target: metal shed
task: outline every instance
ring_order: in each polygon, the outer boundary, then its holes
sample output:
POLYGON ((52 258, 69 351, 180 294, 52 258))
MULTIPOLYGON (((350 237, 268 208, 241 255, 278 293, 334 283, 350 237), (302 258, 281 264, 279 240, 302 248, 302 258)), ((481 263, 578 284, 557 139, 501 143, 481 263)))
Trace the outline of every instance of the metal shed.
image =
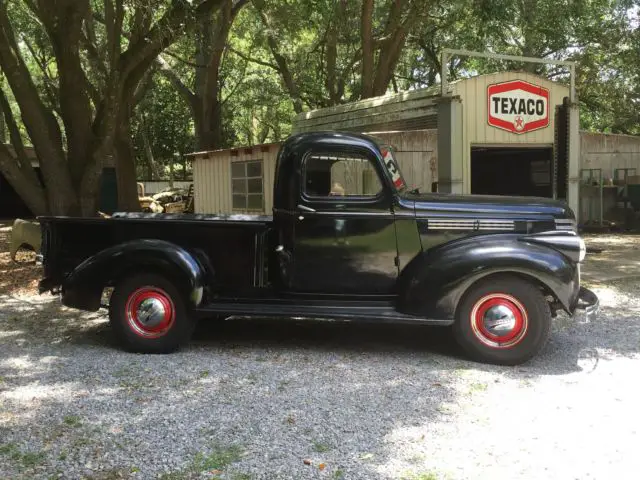
POLYGON ((193 153, 194 213, 230 213, 234 212, 257 213, 271 212, 273 204, 272 192, 276 161, 279 144, 274 143, 238 148, 193 153))

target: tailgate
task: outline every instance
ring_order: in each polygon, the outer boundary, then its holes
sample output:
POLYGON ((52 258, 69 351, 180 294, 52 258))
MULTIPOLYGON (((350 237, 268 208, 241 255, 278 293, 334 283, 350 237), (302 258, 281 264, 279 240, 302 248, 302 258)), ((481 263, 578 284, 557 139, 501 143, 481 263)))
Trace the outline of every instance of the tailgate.
POLYGON ((41 217, 40 217, 39 219, 42 229, 42 245, 41 250, 44 275, 39 284, 39 289, 41 293, 59 286, 67 275, 78 265, 83 261, 111 244, 111 226, 108 219, 96 218, 41 217))

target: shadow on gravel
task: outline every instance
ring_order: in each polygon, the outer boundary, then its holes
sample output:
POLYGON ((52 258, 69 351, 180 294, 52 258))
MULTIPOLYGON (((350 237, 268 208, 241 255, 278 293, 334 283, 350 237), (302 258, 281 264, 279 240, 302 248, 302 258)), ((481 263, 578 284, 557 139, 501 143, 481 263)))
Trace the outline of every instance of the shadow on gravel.
POLYGON ((446 371, 465 364, 437 354, 451 350, 447 333, 431 329, 295 322, 243 320, 200 324, 191 347, 172 355, 132 355, 117 349, 103 315, 83 314, 62 309, 56 303, 25 303, 3 297, 0 304, 0 477, 31 479, 63 474, 63 478, 155 478, 163 471, 178 472, 169 478, 189 479, 202 478, 201 470, 222 470, 232 478, 253 478, 257 471, 265 478, 379 478, 378 466, 388 462, 387 437, 398 425, 419 426, 442 420, 442 405, 456 403, 456 389, 446 381, 446 371), (237 447, 242 453, 237 462, 217 466, 226 453, 237 447), (169 452, 159 463, 148 459, 158 459, 158 451, 169 452))
MULTIPOLYGON (((301 349, 316 352, 367 353, 417 353, 441 355, 450 359, 458 367, 462 361, 466 366, 489 371, 502 370, 506 373, 525 371, 542 375, 557 375, 581 370, 580 361, 586 357, 596 358, 596 350, 604 351, 605 355, 614 354, 632 356, 640 353, 640 309, 621 304, 616 308, 604 306, 596 320, 587 323, 581 313, 572 319, 562 313, 555 319, 549 344, 538 356, 526 364, 513 368, 485 365, 467 361, 447 328, 416 325, 351 323, 314 320, 264 319, 231 318, 226 320, 206 319, 199 322, 189 346, 183 351, 212 349, 222 352, 226 349, 301 349)), ((5 328, 0 322, 0 332, 18 342, 30 343, 40 341, 107 348, 119 352, 120 348, 108 324, 104 310, 94 313, 79 312, 61 307, 56 300, 29 303, 18 297, 8 303, 0 298, 0 319, 6 318, 5 328)), ((611 284, 610 289, 616 290, 616 286, 611 284)))
POLYGON ((299 348, 324 352, 332 351, 381 352, 414 352, 433 353, 457 357, 462 356, 448 329, 417 325, 388 325, 357 323, 348 323, 314 320, 259 319, 232 318, 225 320, 203 320, 199 322, 193 337, 192 345, 202 348, 212 345, 218 345, 222 347, 236 347, 299 348))
MULTIPOLYGON (((634 302, 604 305, 599 319, 590 323, 559 316, 549 346, 530 363, 513 368, 482 365, 463 360, 447 329, 418 326, 354 324, 312 321, 253 320, 201 321, 188 348, 173 355, 134 355, 120 351, 103 313, 89 314, 63 309, 55 301, 26 303, 18 298, 0 297, 0 478, 43 478, 61 471, 68 478, 103 478, 94 471, 97 464, 114 473, 111 478, 128 478, 133 469, 141 470, 138 478, 156 478, 161 471, 182 472, 180 478, 199 478, 194 459, 213 455, 219 446, 240 445, 242 457, 222 469, 231 473, 259 472, 281 478, 325 478, 341 471, 345 478, 380 478, 380 469, 404 448, 393 440, 393 432, 451 421, 447 407, 457 404, 479 380, 459 372, 491 372, 520 380, 596 369, 599 362, 613 355, 636 356, 640 351, 640 323, 634 302), (171 453, 163 466, 147 461, 160 451, 171 453), (326 464, 324 472, 316 466, 326 464)), ((609 285, 612 295, 633 296, 634 287, 609 285)))

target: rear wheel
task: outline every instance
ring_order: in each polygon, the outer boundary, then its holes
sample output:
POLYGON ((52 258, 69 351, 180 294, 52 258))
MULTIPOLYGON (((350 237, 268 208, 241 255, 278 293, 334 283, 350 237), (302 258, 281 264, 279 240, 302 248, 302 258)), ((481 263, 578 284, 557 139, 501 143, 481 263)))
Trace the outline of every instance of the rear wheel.
POLYGON ((142 274, 125 279, 116 286, 110 300, 109 310, 110 322, 119 340, 128 351, 143 353, 168 353, 176 350, 189 341, 194 327, 194 322, 189 316, 182 297, 174 285, 163 276, 152 274, 142 274))
POLYGON ((549 305, 541 291, 533 284, 517 277, 504 276, 480 281, 465 294, 458 308, 453 331, 458 342, 472 359, 480 362, 507 365, 515 365, 526 362, 538 353, 546 343, 550 334, 551 314, 549 305))

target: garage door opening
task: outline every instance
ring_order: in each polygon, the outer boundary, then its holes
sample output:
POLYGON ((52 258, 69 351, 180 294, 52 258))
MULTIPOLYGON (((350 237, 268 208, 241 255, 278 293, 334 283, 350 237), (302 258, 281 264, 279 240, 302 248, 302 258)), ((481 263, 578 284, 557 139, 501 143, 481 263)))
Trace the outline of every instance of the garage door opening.
POLYGON ((471 147, 471 194, 528 196, 553 197, 552 180, 553 151, 552 147, 471 147))

